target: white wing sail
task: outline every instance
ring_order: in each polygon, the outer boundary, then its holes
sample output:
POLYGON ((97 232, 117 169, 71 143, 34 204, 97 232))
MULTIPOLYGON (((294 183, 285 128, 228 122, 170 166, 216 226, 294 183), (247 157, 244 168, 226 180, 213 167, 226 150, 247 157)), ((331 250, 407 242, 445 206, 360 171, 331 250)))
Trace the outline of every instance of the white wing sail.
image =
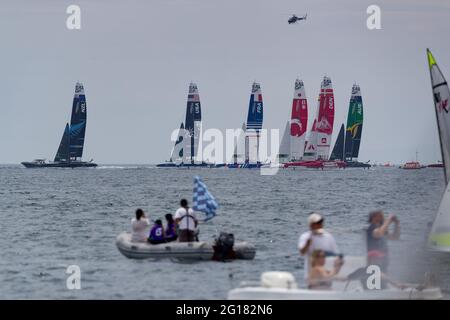
POLYGON ((291 158, 290 151, 291 143, 290 128, 290 124, 289 120, 286 124, 281 141, 279 148, 279 152, 278 154, 280 163, 288 162, 291 158))
POLYGON ((427 48, 427 53, 430 72, 431 82, 439 135, 446 182, 447 186, 440 205, 439 210, 432 227, 429 237, 428 243, 430 248, 434 250, 450 252, 450 186, 449 182, 450 178, 450 107, 449 105, 450 93, 448 85, 431 52, 427 48))

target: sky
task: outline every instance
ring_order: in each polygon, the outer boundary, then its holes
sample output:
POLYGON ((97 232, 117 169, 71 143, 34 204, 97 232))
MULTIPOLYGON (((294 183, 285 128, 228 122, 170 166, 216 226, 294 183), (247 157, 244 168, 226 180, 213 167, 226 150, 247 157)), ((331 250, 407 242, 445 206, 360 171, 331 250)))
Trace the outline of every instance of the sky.
POLYGON ((11 1, 1 0, 0 5, 0 37, 1 41, 0 88, 2 98, 0 118, 0 163, 17 163, 38 158, 54 159, 65 124, 69 120, 75 82, 84 82, 88 111, 88 119, 84 159, 106 164, 146 164, 157 163, 169 158, 172 145, 170 135, 184 119, 188 86, 191 81, 197 82, 202 105, 203 128, 240 128, 246 118, 250 89, 254 79, 261 84, 264 102, 264 128, 283 128, 289 116, 295 80, 298 76, 305 83, 310 115, 314 114, 321 81, 324 75, 331 77, 335 93, 336 111, 333 142, 346 117, 352 84, 360 84, 364 106, 364 124, 359 158, 363 161, 400 163, 415 159, 417 150, 420 162, 431 163, 441 159, 425 49, 430 48, 444 74, 450 78, 450 2, 438 0, 342 0, 338 1, 202 0, 70 0, 11 1), (81 30, 69 30, 66 26, 66 7, 76 3, 81 9, 81 30), (381 30, 370 30, 366 27, 367 7, 373 3, 381 8, 381 30), (307 20, 289 26, 287 20, 292 13, 299 15, 308 14, 307 20))

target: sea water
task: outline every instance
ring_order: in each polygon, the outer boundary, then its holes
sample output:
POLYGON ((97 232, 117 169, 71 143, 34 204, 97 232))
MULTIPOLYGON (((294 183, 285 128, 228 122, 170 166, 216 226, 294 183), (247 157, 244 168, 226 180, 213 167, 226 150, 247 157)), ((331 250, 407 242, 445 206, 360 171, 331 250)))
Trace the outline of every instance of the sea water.
POLYGON ((110 299, 222 299, 242 281, 258 281, 262 272, 272 270, 292 272, 301 284, 303 278, 303 262, 299 255, 297 244, 300 233, 307 230, 307 217, 312 211, 320 212, 325 218, 325 226, 335 237, 340 250, 346 255, 362 255, 366 252, 363 231, 367 226, 368 213, 375 209, 382 209, 399 217, 401 224, 401 240, 390 242, 391 276, 401 281, 421 282, 425 272, 432 272, 443 290, 450 289, 450 255, 428 253, 424 247, 429 227, 435 216, 444 188, 443 169, 402 170, 395 168, 348 169, 342 170, 302 170, 282 169, 274 176, 264 176, 256 169, 163 169, 150 166, 102 166, 91 169, 28 169, 14 165, 0 167, 0 299, 44 299, 57 298, 110 299), (127 259, 116 249, 115 238, 121 232, 130 229, 130 222, 136 208, 142 208, 150 219, 164 218, 165 213, 174 213, 181 198, 192 199, 193 179, 197 174, 202 178, 219 203, 217 217, 201 226, 200 239, 211 240, 221 231, 233 232, 237 240, 246 240, 256 245, 257 253, 254 261, 180 263, 169 260, 156 261, 127 259), (68 285, 71 274, 67 273, 69 266, 80 267, 80 290, 68 285))

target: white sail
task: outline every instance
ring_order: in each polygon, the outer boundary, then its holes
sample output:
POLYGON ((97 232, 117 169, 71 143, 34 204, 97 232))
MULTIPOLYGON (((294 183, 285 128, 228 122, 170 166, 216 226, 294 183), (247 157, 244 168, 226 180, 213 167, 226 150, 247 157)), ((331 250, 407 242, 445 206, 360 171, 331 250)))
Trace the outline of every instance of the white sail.
POLYGON ((238 134, 234 145, 234 149, 232 162, 235 163, 243 163, 245 160, 245 134, 246 126, 245 122, 244 122, 241 129, 238 134))
POLYGON ((450 178, 450 117, 449 113, 450 109, 449 103, 450 93, 448 85, 434 58, 427 48, 427 53, 434 101, 435 105, 435 110, 442 154, 442 158, 444 165, 445 179, 447 186, 440 205, 439 210, 432 227, 429 237, 428 243, 430 248, 434 250, 450 252, 450 186, 449 182, 450 178))
POLYGON ((303 160, 316 160, 317 158, 317 144, 318 134, 316 128, 316 118, 313 123, 312 129, 310 133, 309 134, 304 152, 303 160))
POLYGON ((292 136, 291 138, 290 131, 290 124, 289 120, 286 124, 281 141, 279 148, 278 156, 279 158, 279 162, 282 163, 289 161, 291 158, 290 152, 291 142, 292 136))
POLYGON ((450 107, 449 101, 450 97, 450 93, 448 85, 434 58, 428 49, 428 57, 433 95, 435 106, 435 110, 437 121, 443 161, 445 168, 446 180, 447 184, 450 180, 450 113, 449 115, 450 107))

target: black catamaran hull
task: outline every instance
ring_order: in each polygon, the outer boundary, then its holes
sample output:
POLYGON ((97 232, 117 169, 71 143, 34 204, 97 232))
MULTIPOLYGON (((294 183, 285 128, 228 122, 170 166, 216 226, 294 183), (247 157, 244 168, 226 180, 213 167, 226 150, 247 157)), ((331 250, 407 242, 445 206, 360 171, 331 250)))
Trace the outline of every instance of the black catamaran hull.
POLYGON ((177 165, 177 167, 186 168, 195 168, 202 167, 206 168, 211 166, 207 163, 203 162, 201 163, 181 163, 177 165))
POLYGON ((165 163, 157 164, 156 167, 163 168, 172 168, 177 167, 177 164, 172 162, 167 162, 165 163))
POLYGON ((345 161, 346 167, 347 168, 370 168, 371 166, 370 164, 356 161, 345 161))
POLYGON ((43 163, 25 162, 20 163, 25 166, 27 168, 82 168, 93 167, 97 167, 97 163, 87 162, 80 162, 60 163, 43 163))

